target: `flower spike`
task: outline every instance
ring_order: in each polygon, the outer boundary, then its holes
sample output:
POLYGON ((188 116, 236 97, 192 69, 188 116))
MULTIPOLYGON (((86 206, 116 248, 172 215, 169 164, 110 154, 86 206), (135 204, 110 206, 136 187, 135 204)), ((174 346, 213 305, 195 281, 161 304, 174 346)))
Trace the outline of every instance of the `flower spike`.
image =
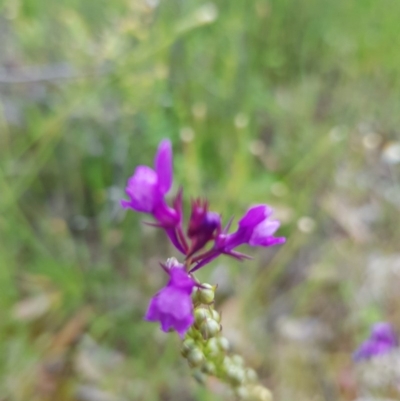
POLYGON ((121 200, 122 208, 129 208, 139 212, 152 215, 155 221, 144 223, 164 230, 170 241, 185 257, 185 265, 181 264, 175 259, 169 259, 166 264, 161 264, 162 269, 169 275, 169 282, 151 300, 145 319, 160 322, 163 331, 175 330, 182 337, 193 323, 193 303, 191 298, 192 288, 201 286, 191 274, 197 270, 210 263, 215 259, 224 254, 240 261, 252 258, 247 255, 236 250, 241 245, 259 246, 266 247, 284 243, 286 238, 273 236, 281 224, 276 220, 270 219, 273 210, 267 205, 258 205, 250 207, 239 221, 236 232, 229 233, 233 218, 230 219, 225 227, 221 227, 221 215, 209 210, 208 200, 198 199, 192 201, 190 218, 185 231, 183 227, 183 191, 181 187, 172 202, 171 207, 166 201, 165 197, 172 187, 173 179, 173 170, 172 147, 170 140, 162 140, 158 147, 154 162, 154 170, 150 167, 141 165, 136 168, 133 176, 129 178, 126 190, 129 200, 121 200))

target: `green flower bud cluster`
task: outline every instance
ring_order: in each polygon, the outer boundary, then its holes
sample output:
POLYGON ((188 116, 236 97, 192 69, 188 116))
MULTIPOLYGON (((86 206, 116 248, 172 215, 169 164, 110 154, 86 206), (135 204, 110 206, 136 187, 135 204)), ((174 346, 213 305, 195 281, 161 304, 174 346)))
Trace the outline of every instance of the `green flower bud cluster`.
POLYGON ((195 322, 188 331, 182 344, 181 354, 187 359, 189 365, 193 370, 193 375, 199 382, 204 383, 207 376, 214 376, 224 382, 231 388, 238 399, 245 401, 272 401, 272 396, 270 391, 257 383, 258 380, 256 372, 252 369, 246 367, 242 357, 230 352, 230 344, 228 340, 221 335, 221 316, 214 308, 214 300, 216 287, 214 287, 209 284, 203 284, 193 293, 194 313, 195 322))

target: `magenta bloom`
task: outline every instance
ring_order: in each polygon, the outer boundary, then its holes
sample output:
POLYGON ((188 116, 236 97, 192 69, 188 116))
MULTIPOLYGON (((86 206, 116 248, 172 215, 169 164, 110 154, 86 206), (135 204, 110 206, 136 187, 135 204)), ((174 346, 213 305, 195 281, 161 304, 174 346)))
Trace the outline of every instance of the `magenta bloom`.
POLYGON ((172 329, 176 330, 181 337, 183 337, 194 321, 193 312, 193 305, 191 297, 192 290, 197 284, 188 274, 185 270, 184 266, 177 263, 167 271, 170 276, 168 284, 152 298, 145 319, 149 321, 160 321, 162 331, 166 332, 172 329))
POLYGON ((279 221, 269 219, 272 213, 272 209, 267 205, 258 205, 249 208, 243 217, 239 220, 237 232, 227 234, 231 223, 221 232, 216 237, 214 247, 203 255, 203 258, 197 258, 198 262, 195 267, 191 269, 191 273, 209 263, 220 255, 225 254, 233 257, 239 260, 250 258, 245 254, 233 250, 239 246, 245 244, 252 246, 258 246, 267 247, 282 244, 287 240, 283 237, 274 237, 274 234, 280 225, 279 221))
POLYGON ((388 353, 398 346, 398 342, 397 337, 391 324, 386 322, 381 322, 373 325, 371 330, 370 337, 360 345, 358 349, 354 352, 353 357, 354 361, 359 361, 388 353))
POLYGON ((276 232, 280 225, 280 221, 268 219, 272 213, 272 209, 267 205, 258 205, 249 208, 245 215, 240 219, 238 224, 239 226, 236 232, 226 235, 221 235, 217 243, 217 247, 229 254, 231 250, 242 244, 247 244, 251 246, 261 246, 266 247, 284 243, 286 238, 282 237, 275 237, 272 235, 276 232))
POLYGON ((172 148, 169 140, 163 140, 159 146, 155 158, 155 170, 147 166, 138 166, 135 170, 134 174, 128 181, 126 192, 130 199, 121 201, 122 208, 130 208, 136 211, 151 214, 158 222, 157 226, 164 229, 174 246, 182 253, 186 253, 186 244, 180 239, 182 215, 182 199, 181 192, 177 195, 173 203, 173 209, 165 202, 165 196, 169 191, 172 185, 173 176, 172 161, 172 148))
POLYGON ((181 217, 177 210, 169 207, 165 202, 164 198, 172 186, 173 175, 172 164, 172 150, 170 140, 163 140, 160 144, 155 159, 155 170, 147 166, 138 166, 135 170, 134 174, 128 181, 126 192, 130 199, 129 201, 123 199, 121 202, 122 207, 132 209, 139 212, 150 213, 157 219, 164 228, 170 228, 179 224, 181 217))

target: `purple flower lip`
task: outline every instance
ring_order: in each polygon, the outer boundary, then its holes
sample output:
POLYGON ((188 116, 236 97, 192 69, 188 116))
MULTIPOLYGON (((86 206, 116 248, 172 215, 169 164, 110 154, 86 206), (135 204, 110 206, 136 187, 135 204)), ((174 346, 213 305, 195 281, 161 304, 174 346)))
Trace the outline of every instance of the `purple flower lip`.
POLYGON ((353 354, 353 360, 357 362, 363 360, 369 359, 378 356, 386 354, 390 352, 398 346, 398 340, 395 332, 391 324, 386 322, 379 322, 372 326, 369 338, 363 342, 353 354))
POLYGON ((240 260, 251 258, 247 255, 233 250, 239 246, 245 244, 252 246, 260 246, 267 247, 283 243, 287 240, 283 237, 274 237, 273 235, 280 226, 278 221, 269 219, 272 213, 272 209, 267 205, 257 205, 249 208, 245 214, 239 221, 237 230, 233 233, 228 234, 231 222, 230 221, 224 230, 220 231, 216 237, 213 249, 194 259, 197 264, 189 271, 193 272, 209 263, 220 255, 225 254, 240 260))
POLYGON ((180 191, 174 201, 173 208, 169 207, 165 200, 165 196, 169 191, 172 185, 173 178, 172 159, 172 148, 170 140, 164 140, 160 143, 154 160, 155 170, 147 166, 138 166, 133 175, 128 181, 126 192, 130 200, 122 200, 120 205, 124 208, 130 208, 136 211, 151 214, 159 222, 154 225, 164 229, 171 241, 178 250, 185 254, 187 249, 186 243, 182 239, 181 233, 182 210, 182 195, 180 191))
POLYGON ((198 285, 193 278, 188 275, 183 265, 177 263, 168 268, 164 267, 170 277, 169 283, 153 297, 149 305, 148 310, 145 316, 145 320, 152 321, 156 321, 160 322, 161 328, 164 332, 168 332, 171 328, 177 331, 182 339, 194 321, 193 310, 193 305, 191 295, 194 287, 198 285))
POLYGON ((126 189, 126 193, 131 200, 121 200, 122 207, 129 208, 139 212, 150 213, 159 221, 161 225, 170 227, 176 225, 180 222, 180 217, 176 210, 169 207, 165 202, 164 197, 169 191, 172 185, 173 176, 172 161, 172 148, 169 140, 163 140, 159 146, 155 158, 155 170, 147 166, 138 166, 133 175, 128 181, 126 189))
POLYGON ((281 225, 277 220, 268 220, 272 213, 272 209, 267 205, 258 205, 249 208, 245 214, 240 220, 238 224, 239 226, 236 232, 228 235, 222 240, 221 245, 225 253, 229 253, 233 249, 240 245, 245 244, 252 246, 262 246, 266 247, 278 244, 283 244, 286 240, 282 237, 273 237, 273 235, 281 225))

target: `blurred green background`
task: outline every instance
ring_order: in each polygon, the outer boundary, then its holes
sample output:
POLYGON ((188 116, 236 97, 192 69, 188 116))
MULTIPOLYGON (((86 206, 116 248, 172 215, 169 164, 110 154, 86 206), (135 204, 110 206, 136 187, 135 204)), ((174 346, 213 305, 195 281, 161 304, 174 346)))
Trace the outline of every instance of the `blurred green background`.
POLYGON ((251 203, 271 203, 289 241, 283 246, 264 250, 248 250, 256 259, 241 264, 224 258, 201 270, 199 277, 219 286, 218 310, 222 311, 224 332, 280 401, 354 400, 365 394, 399 397, 392 382, 370 388, 351 360, 351 354, 376 320, 388 320, 400 327, 398 287, 400 270, 398 215, 400 202, 400 62, 399 1, 390 0, 372 1, 324 0, 218 0, 214 2, 171 0, 57 0, 2 0, 0 4, 0 401, 230 400, 212 379, 205 388, 193 381, 185 361, 179 355, 179 336, 162 334, 156 325, 142 321, 149 299, 166 281, 157 263, 174 254, 160 231, 141 225, 142 217, 118 207, 127 179, 138 164, 151 164, 158 142, 167 136, 174 144, 175 189, 184 186, 187 208, 190 197, 208 197, 212 210, 223 212, 224 219, 242 214, 251 203))

